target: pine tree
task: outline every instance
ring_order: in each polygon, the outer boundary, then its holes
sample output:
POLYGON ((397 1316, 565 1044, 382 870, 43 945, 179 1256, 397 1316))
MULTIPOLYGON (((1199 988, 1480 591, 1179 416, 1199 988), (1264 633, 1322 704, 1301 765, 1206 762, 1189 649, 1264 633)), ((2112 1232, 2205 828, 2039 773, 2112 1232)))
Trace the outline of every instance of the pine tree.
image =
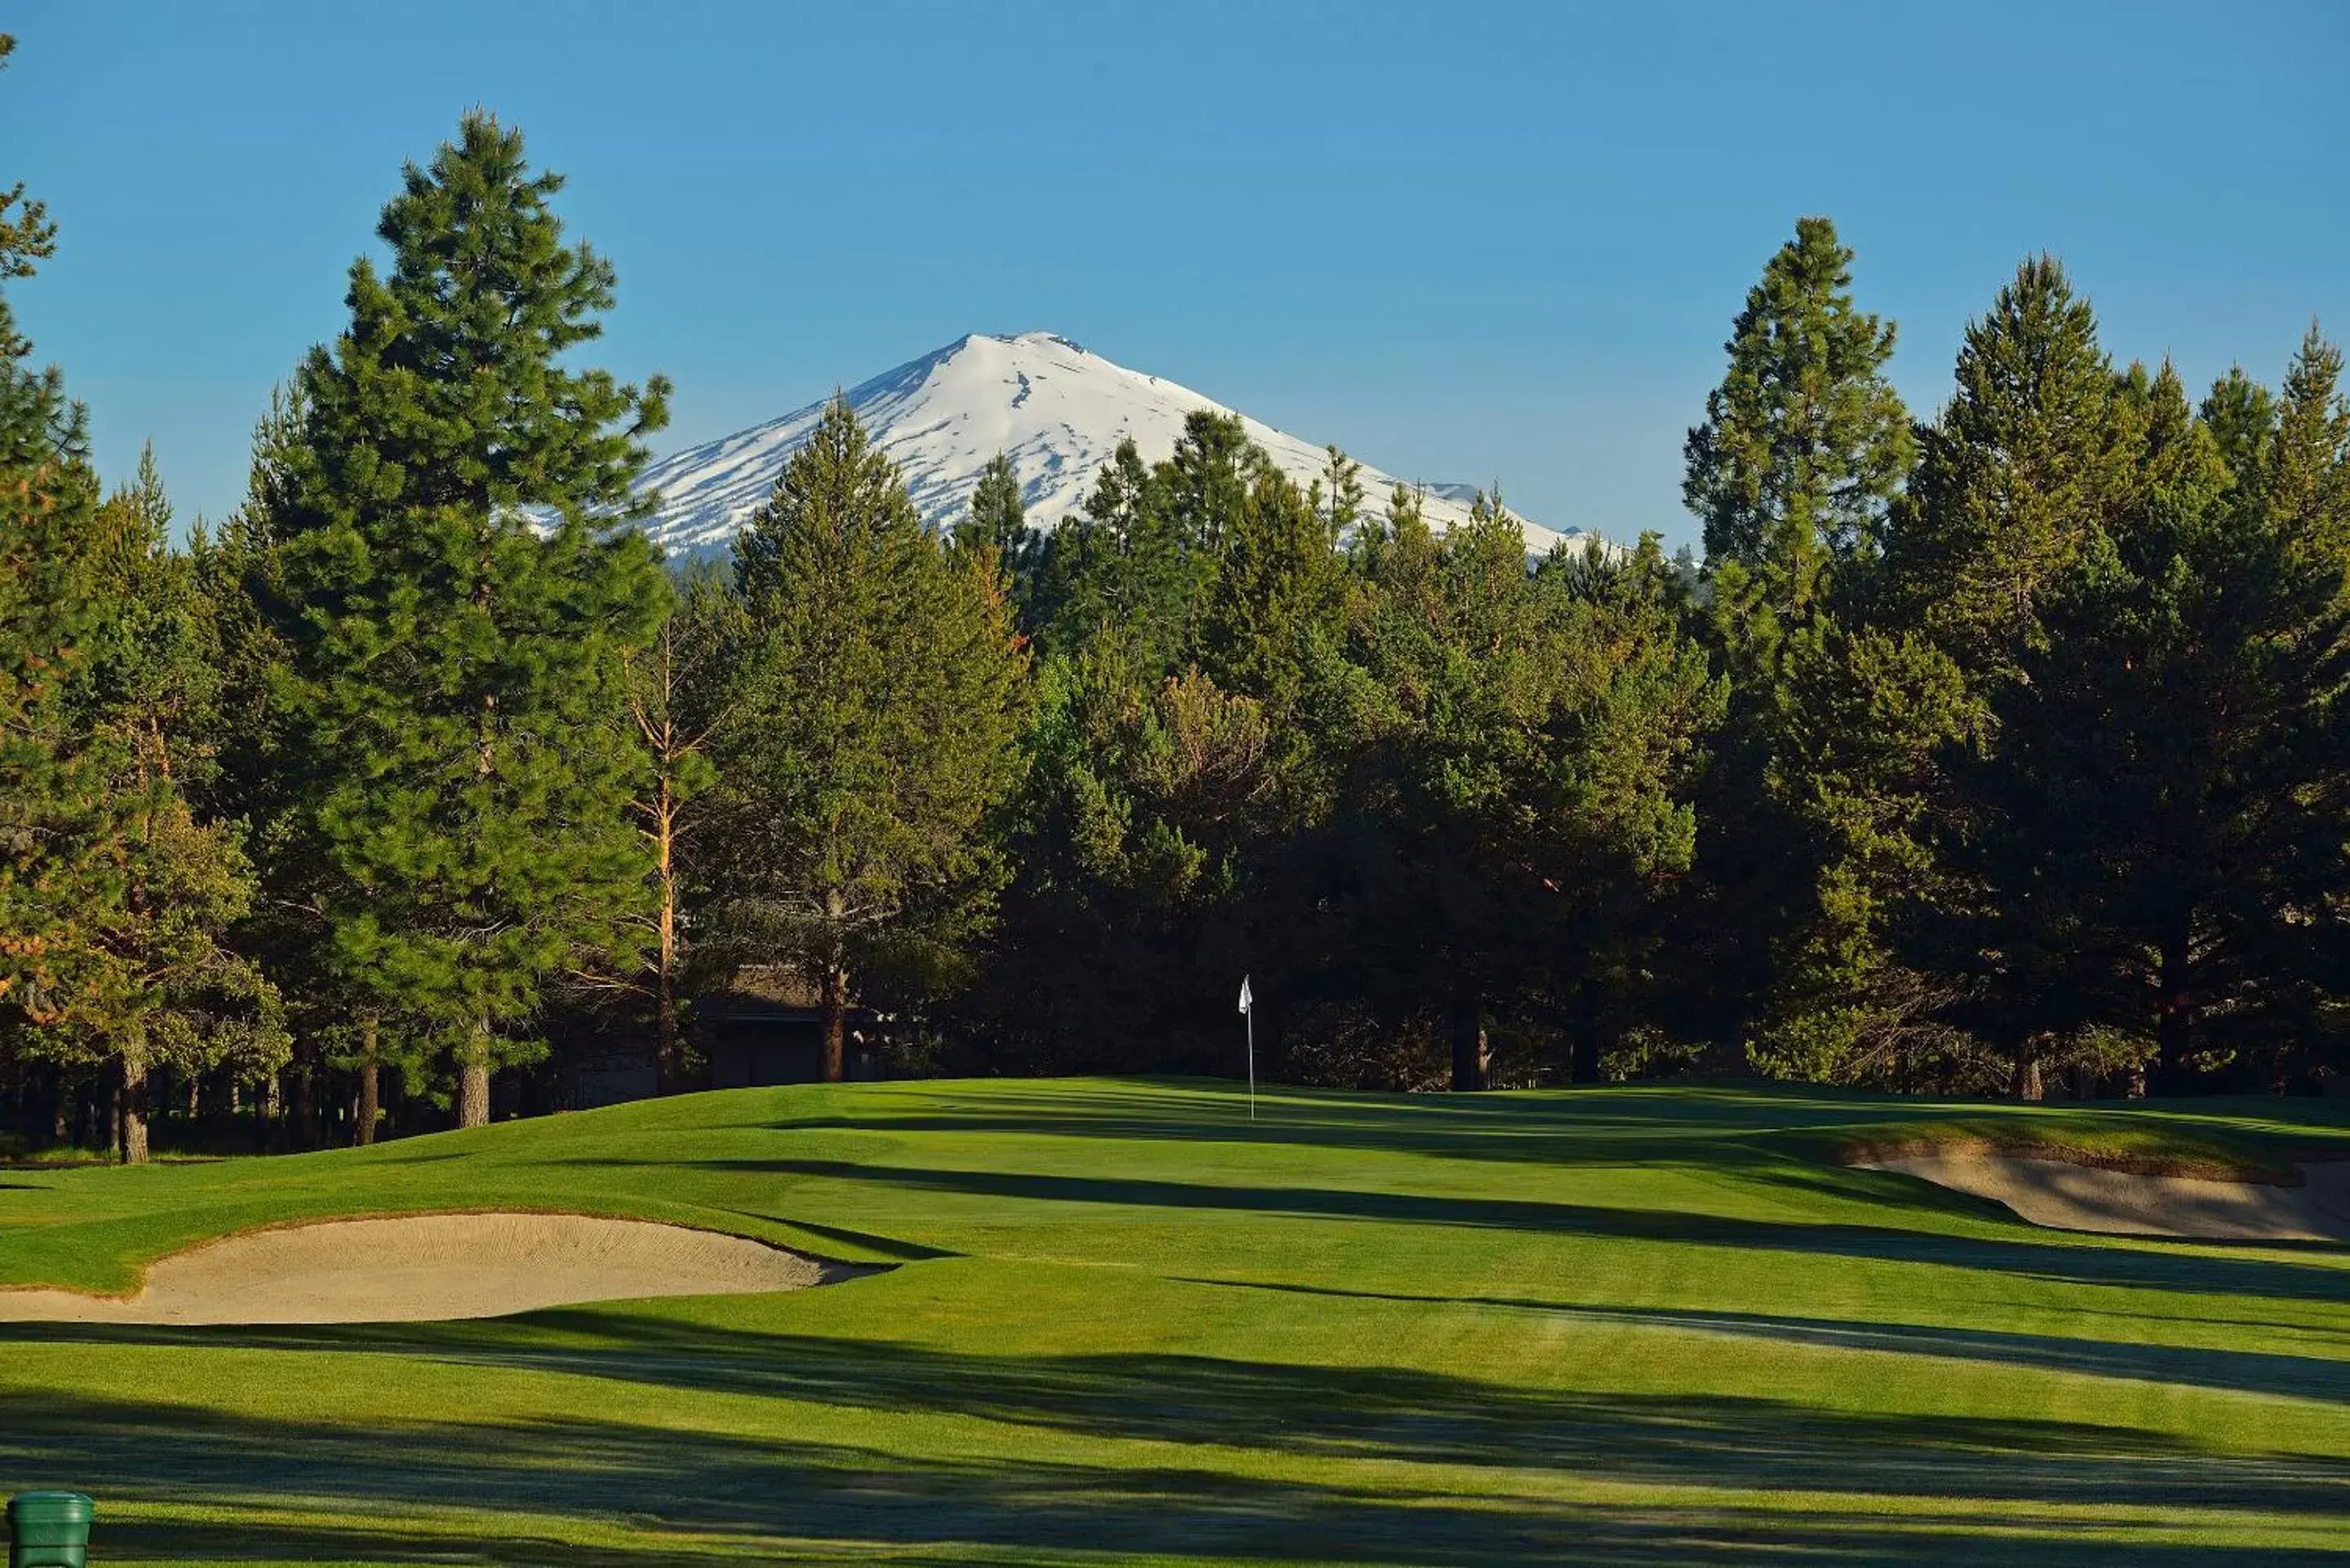
POLYGON ((1249 440, 1241 416, 1201 410, 1187 415, 1183 431, 1168 460, 1157 469, 1167 508, 1189 556, 1195 562, 1194 587, 1203 586, 1228 546, 1229 536, 1245 507, 1255 479, 1270 465, 1264 456, 1249 440))
POLYGON ((783 964, 816 983, 824 1007, 823 1072, 828 1081, 845 1075, 845 1014, 872 966, 935 951, 985 928, 1003 870, 987 823, 1015 781, 1024 657, 999 583, 983 564, 955 559, 925 532, 897 468, 868 439, 844 399, 837 398, 733 546, 743 628, 728 659, 733 699, 712 744, 721 784, 714 803, 724 860, 713 868, 719 919, 736 963, 783 964))
MULTIPOLYGON (((111 828, 108 757, 74 722, 75 687, 103 624, 103 606, 90 573, 99 484, 88 461, 86 415, 66 397, 60 370, 32 367, 32 345, 18 331, 8 299, 0 294, 0 1008, 10 1047, 20 1057, 58 1054, 54 1030, 74 993, 81 922, 121 899, 120 880, 101 852, 111 828)), ((31 275, 54 248, 54 231, 36 202, 24 202, 21 182, 0 200, 0 281, 31 275)), ((14 41, 0 34, 0 62, 14 41)))
POLYGON ((681 985, 687 961, 685 925, 681 918, 698 845, 693 841, 717 774, 710 754, 714 734, 727 714, 727 650, 740 636, 739 605, 712 571, 692 568, 682 576, 676 600, 650 649, 631 660, 628 706, 649 763, 632 811, 650 850, 653 890, 650 971, 636 988, 648 993, 654 1010, 657 1075, 661 1093, 675 1093, 684 1082, 687 1062, 681 1021, 681 985))
POLYGON ((196 575, 195 558, 172 548, 168 535, 172 513, 150 445, 143 448, 136 476, 101 506, 95 546, 101 587, 117 609, 93 649, 92 682, 109 722, 120 726, 142 763, 184 788, 201 789, 215 769, 215 716, 224 670, 219 629, 196 575))
POLYGON ((2350 563, 2350 400, 2341 387, 2344 354, 2313 325, 2289 367, 2277 405, 2277 422, 2256 491, 2272 525, 2282 529, 2317 569, 2350 563))
MULTIPOLYGON (((28 369, 29 348, 0 298, 0 1022, 24 1056, 114 1071, 120 1158, 133 1163, 147 1158, 146 1092, 150 1072, 159 1064, 186 1070, 230 1060, 266 1066, 283 1044, 267 981, 222 939, 250 897, 249 880, 233 839, 195 817, 171 766, 208 676, 200 603, 166 535, 170 513, 150 452, 135 484, 101 507, 87 456, 82 410, 65 400, 59 372, 28 369)), ((26 277, 52 247, 54 234, 36 202, 4 216, 23 197, 20 185, 0 201, 0 277, 26 277)))
POLYGON ((1080 515, 1064 520, 1052 533, 1038 574, 1033 612, 1039 644, 1048 653, 1073 656, 1099 643, 1117 643, 1123 659, 1140 670, 1166 673, 1179 667, 1190 651, 1192 611, 1200 568, 1180 531, 1165 490, 1166 463, 1154 472, 1128 438, 1106 462, 1080 515))
POLYGON ((646 888, 644 845, 626 818, 641 761, 625 717, 626 658, 651 640, 664 597, 657 563, 642 537, 610 526, 642 513, 629 489, 646 457, 639 438, 666 422, 666 382, 624 387, 605 371, 566 369, 566 356, 597 337, 614 295, 612 268, 586 245, 568 246, 549 204, 562 180, 529 171, 519 133, 475 112, 426 169, 411 165, 377 232, 392 254, 388 274, 363 258, 350 271, 348 329, 305 360, 297 386, 301 429, 288 446, 285 566, 290 607, 289 766, 305 789, 299 807, 334 874, 319 888, 341 971, 369 994, 400 1002, 455 1054, 460 1125, 486 1121, 491 1069, 531 1049, 510 1033, 535 1012, 543 979, 599 954, 629 963, 646 888))
POLYGON ((1015 559, 1026 529, 1023 496, 1018 478, 1007 455, 999 452, 983 468, 972 494, 969 514, 954 526, 953 542, 965 551, 993 550, 1008 564, 1015 559))
POLYGON ((1030 1065, 1048 1070, 1201 1067, 1222 1059, 1229 1040, 1221 1006, 1209 1015, 1200 999, 1223 1000, 1224 979, 1247 947, 1236 902, 1250 851, 1266 837, 1270 732, 1260 704, 1221 689, 1196 670, 1158 680, 1137 670, 1113 641, 1039 666, 1022 784, 1007 813, 1013 855, 1001 936, 988 953, 978 1009, 993 1033, 1030 1065))
POLYGON ((1027 526, 1022 487, 1008 455, 999 452, 987 462, 974 489, 969 513, 955 524, 951 535, 953 549, 967 556, 986 556, 998 574, 1024 628, 1032 629, 1038 611, 1043 573, 1049 550, 1049 536, 1027 526))
POLYGON ((1925 832, 1941 788, 1941 755, 1977 731, 1976 707, 1955 662, 1917 632, 1865 626, 1850 628, 1825 613, 1805 624, 1783 650, 1783 680, 1769 693, 1772 752, 1762 780, 1764 811, 1737 819, 1734 830, 1752 833, 1780 823, 1778 845, 1740 844, 1733 851, 1783 867, 1785 901, 1776 908, 1769 977, 1750 1025, 1751 1060, 1766 1074, 1802 1080, 1908 1087, 1920 1044, 1947 1044, 1936 1015, 1949 998, 1949 985, 1903 960, 1902 940, 1917 906, 1932 894, 1940 873, 1925 832))
MULTIPOLYGON (((25 183, 20 180, 0 192, 0 282, 33 275, 37 262, 53 254, 56 231, 41 201, 26 199, 25 183)), ((0 32, 0 70, 5 70, 17 41, 10 35, 0 32)), ((21 358, 12 334, 0 333, 0 348, 10 360, 21 358)))
POLYGON ((1755 1065, 1775 1072, 1834 1077, 1852 1069, 1862 1013, 1855 985, 1887 968, 1874 887, 1886 864, 1866 869, 1875 839, 1825 803, 1864 786, 1851 768, 1877 742, 1857 737, 1843 757, 1819 732, 1835 711, 1870 719, 1862 691, 1910 681, 1878 647, 1846 636, 1829 607, 1860 600, 1890 511, 1914 458, 1915 440, 1902 404, 1882 372, 1895 347, 1895 327, 1854 307, 1850 252, 1825 218, 1804 218, 1749 294, 1726 346, 1730 368, 1685 445, 1684 502, 1704 520, 1706 595, 1697 617, 1731 682, 1729 711, 1702 784, 1698 873, 1684 910, 1707 912, 1685 950, 1693 962, 1685 993, 1701 1001, 1700 1028, 1726 1044, 1742 1034, 1755 1065))
POLYGON ((2042 587, 2070 565, 2130 495, 2137 475, 2138 439, 2109 360, 2098 345, 2095 316, 2057 262, 2045 255, 2025 261, 1986 317, 1970 325, 1958 358, 1955 395, 1925 436, 1918 473, 1889 528, 1886 576, 1895 587, 1882 613, 1888 623, 1922 625, 1975 680, 1996 680, 2041 639, 2035 607, 2042 587))
POLYGON ((1356 656, 1378 696, 1358 707, 1349 774, 1328 830, 1330 880, 1306 901, 1335 912, 1347 936, 1324 947, 1347 967, 1346 986, 1395 1019, 1434 1003, 1451 1042, 1452 1087, 1473 1091, 1491 1081, 1490 1020, 1561 994, 1584 999, 1626 979, 1641 944, 1627 931, 1627 913, 1689 864, 1693 824, 1687 790, 1701 752, 1695 740, 1717 720, 1722 691, 1654 590, 1665 574, 1654 547, 1625 577, 1602 556, 1562 560, 1529 575, 1520 524, 1489 497, 1480 497, 1471 518, 1437 542, 1407 509, 1378 552, 1371 607, 1356 634, 1356 656))
POLYGON ((383 1077, 388 1069, 427 1081, 429 1029, 409 1029, 395 999, 373 992, 337 958, 328 911, 354 900, 305 804, 308 792, 285 703, 302 622, 286 577, 286 546, 298 523, 292 463, 303 426, 295 389, 280 387, 255 429, 247 497, 213 534, 200 532, 192 542, 192 568, 221 655, 212 711, 211 777, 202 792, 215 819, 244 823, 260 895, 236 931, 239 947, 257 957, 281 993, 294 1041, 291 1064, 300 1130, 306 1141, 318 1134, 314 1119, 331 1068, 350 1071, 356 1093, 355 1142, 372 1143, 381 1118, 383 1077))
POLYGON ((1315 479, 1308 493, 1311 508, 1322 521, 1330 545, 1335 548, 1343 545, 1362 518, 1366 492, 1361 478, 1361 466, 1334 444, 1326 448, 1324 471, 1315 479))
POLYGON ((1730 367, 1721 385, 1708 396, 1705 421, 1687 435, 1684 502, 1702 518, 1709 566, 1736 562, 1758 587, 1759 607, 1785 621, 1811 601, 1828 562, 1870 550, 1888 504, 1907 476, 1915 449, 1907 411, 1882 371, 1895 347, 1895 327, 1855 308, 1850 286, 1853 252, 1840 243, 1829 219, 1808 216, 1765 267, 1725 344, 1730 367))
POLYGON ((1291 481, 1267 465, 1256 477, 1242 507, 1226 529, 1226 549, 1204 603, 1200 642, 1200 666, 1221 689, 1257 699, 1278 727, 1293 713, 1304 694, 1315 640, 1334 645, 1339 634, 1343 564, 1334 549, 1328 519, 1291 481))
POLYGON ((1960 769, 1950 860, 1973 890, 1958 903, 1950 950, 1985 967, 1971 998, 1974 1020, 2017 1054, 2019 1089, 2033 1093, 2039 1056, 2071 1041, 2112 1041, 2124 1065, 2153 1054, 2158 1089, 2189 1091, 2230 1057, 2267 1064, 2261 1086, 2282 1083, 2283 1064, 2322 1059, 2327 1017, 2350 971, 2350 927, 2341 919, 2350 872, 2341 824, 2350 812, 2349 614, 2339 599, 2345 561, 2308 549, 2303 490, 2234 485, 2221 443, 2188 416, 2183 394, 2168 370, 2150 389, 2147 469, 2156 478, 2049 583, 2039 610, 2043 636, 2019 654, 2019 676, 1996 692, 1997 747, 1960 769))
POLYGON ((2200 408, 2200 420, 2212 437, 2215 449, 2239 487, 2257 487, 2272 461, 2276 427, 2276 408, 2270 389, 2253 379, 2238 365, 2217 381, 2200 408))

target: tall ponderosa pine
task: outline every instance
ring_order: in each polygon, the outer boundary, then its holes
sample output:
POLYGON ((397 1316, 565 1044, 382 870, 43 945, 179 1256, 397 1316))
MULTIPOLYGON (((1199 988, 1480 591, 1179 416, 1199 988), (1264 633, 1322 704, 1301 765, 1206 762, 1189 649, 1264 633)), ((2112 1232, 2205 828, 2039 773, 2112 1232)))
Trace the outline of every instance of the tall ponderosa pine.
POLYGON ((1748 296, 1727 346, 1730 368, 1686 444, 1685 503, 1703 519, 1711 593, 1704 616, 1732 684, 1730 715, 1704 784, 1698 873, 1685 911, 1696 918, 1686 993, 1704 999, 1705 1028, 1721 1037, 1742 1033, 1750 1060, 1769 1071, 1807 1076, 1846 1077, 1886 1040, 1887 879, 1914 866, 1893 831, 1923 758, 1949 732, 1929 649, 1847 628, 1916 449, 1907 413, 1882 371, 1895 347, 1895 327, 1854 306, 1852 256, 1825 218, 1804 218, 1748 296))
POLYGON ((2054 896, 2033 897, 2033 880, 2064 869, 2033 857, 2072 854, 2047 829, 2037 838, 2005 836, 1984 795, 2012 782, 1997 763, 2002 719, 2016 682, 2053 656, 2042 604, 2162 477, 2159 463, 2149 463, 2148 433, 2159 400, 2143 374, 2118 375, 2098 343, 2095 315, 2054 259, 2028 258, 1986 315, 1969 326, 1957 359, 1955 394, 1925 434, 1918 472, 1890 522, 1874 609, 1883 625, 1916 628, 1959 669, 1966 686, 1972 745, 1943 748, 1944 794, 1920 826, 1947 877, 1918 903, 1918 961, 1952 983, 1943 1010, 2006 1062, 2016 1092, 2038 1094, 2042 1064, 2059 1039, 2075 1038, 2086 1017, 2069 950, 2087 937, 2071 924, 2079 913, 2054 896), (1986 876, 1998 886, 1990 904, 1981 901, 1986 876))
POLYGON ((644 845, 626 815, 641 760, 626 721, 627 656, 650 643, 664 602, 658 564, 641 535, 611 525, 642 512, 629 489, 646 457, 639 439, 666 422, 666 382, 622 387, 606 371, 566 369, 566 356, 597 337, 614 295, 612 268, 586 245, 568 245, 549 204, 562 180, 528 170, 521 134, 475 112, 426 169, 411 165, 377 232, 392 254, 388 274, 363 258, 350 270, 350 327, 332 347, 315 349, 299 372, 300 431, 287 450, 291 755, 307 819, 335 872, 325 911, 343 970, 372 994, 404 1006, 455 1051, 460 1124, 485 1121, 492 1066, 529 1050, 508 1033, 533 1014, 544 978, 592 954, 632 951, 647 887, 644 845))
POLYGON ((986 564, 956 556, 926 533, 896 466, 870 442, 845 400, 837 397, 733 547, 742 625, 729 655, 731 701, 713 744, 719 776, 712 871, 719 924, 736 964, 776 964, 816 982, 822 999, 824 1076, 835 1081, 845 1074, 845 1018, 861 977, 878 964, 919 965, 985 926, 1003 870, 985 824, 1015 782, 1024 655, 999 581, 986 564))

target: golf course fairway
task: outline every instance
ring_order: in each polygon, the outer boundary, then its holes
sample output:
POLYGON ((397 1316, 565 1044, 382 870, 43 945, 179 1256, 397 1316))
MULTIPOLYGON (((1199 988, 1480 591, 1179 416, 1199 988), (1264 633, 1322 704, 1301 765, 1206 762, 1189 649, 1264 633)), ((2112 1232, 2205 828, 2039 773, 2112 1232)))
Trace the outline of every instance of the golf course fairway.
POLYGON ((307 1220, 409 1213, 534 1211, 664 1222, 757 1240, 851 1269, 812 1289, 609 1302, 471 1321, 192 1326, 129 1322, 0 1322, 0 1488, 73 1487, 98 1499, 92 1563, 480 1563, 661 1568, 691 1563, 1376 1564, 1930 1563, 2261 1565, 2350 1562, 2350 1248, 2323 1243, 2212 1243, 2055 1231, 1911 1177, 1843 1165, 1838 1151, 1936 1124, 2089 1158, 2276 1163, 2350 1151, 2344 1101, 2188 1101, 2153 1110, 1941 1104, 1800 1089, 1645 1088, 1414 1097, 1269 1090, 1253 1124, 1243 1091, 1216 1082, 989 1081, 734 1090, 306 1156, 138 1168, 0 1170, 0 1285, 130 1293, 153 1261, 224 1236, 307 1220))

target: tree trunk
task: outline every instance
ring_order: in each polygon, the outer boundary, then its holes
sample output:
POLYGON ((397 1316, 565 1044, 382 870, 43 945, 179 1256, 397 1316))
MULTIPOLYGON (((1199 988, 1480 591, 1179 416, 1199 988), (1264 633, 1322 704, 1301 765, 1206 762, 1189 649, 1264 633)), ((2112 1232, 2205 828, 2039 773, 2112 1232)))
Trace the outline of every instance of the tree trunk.
POLYGON ((822 1079, 828 1084, 845 1081, 845 1038, 849 978, 846 964, 837 958, 825 968, 822 984, 822 1079))
POLYGON ((1451 1088, 1453 1092, 1479 1092, 1490 1086, 1490 1052, 1485 1020, 1480 999, 1472 994, 1464 996, 1456 1002, 1452 1028, 1451 1088))
POLYGON ((282 1074, 270 1071, 257 1082, 255 1107, 255 1147, 257 1152, 270 1152, 281 1144, 283 1127, 284 1085, 282 1074))
POLYGON ((2155 1085, 2157 1092, 2168 1095, 2189 1093, 2192 1088, 2195 1016, 2189 984, 2189 952, 2184 930, 2167 934, 2161 944, 2159 960, 2158 1033, 2158 1064, 2155 1085))
POLYGON ((490 1040, 486 1025, 482 1026, 472 1035, 463 1048, 460 1062, 460 1088, 457 1109, 458 1126, 462 1128, 486 1126, 490 1116, 490 1040))
POLYGON ((676 912, 677 894, 674 856, 676 802, 672 782, 665 769, 660 781, 653 815, 659 890, 657 978, 657 1090, 661 1095, 675 1094, 681 1085, 678 1056, 676 985, 677 940, 676 912))
POLYGON ((2012 1093, 2020 1100, 2039 1101, 2043 1098, 2043 1080, 2037 1042, 2024 1042, 2016 1047, 2012 1081, 2012 1093))
POLYGON ((322 1052, 310 1051, 294 1070, 297 1073, 293 1121, 300 1148, 309 1149, 326 1147, 322 1133, 322 1082, 327 1069, 322 1052))
POLYGON ((380 1113, 380 1092, 378 1050, 379 1016, 369 1012, 361 1020, 362 1041, 358 1071, 358 1104, 354 1130, 354 1142, 360 1146, 370 1146, 375 1140, 376 1126, 380 1113))
POLYGON ((1601 1075, 1602 1044, 1600 1024, 1601 991, 1596 981, 1587 978, 1578 985, 1576 1004, 1571 1016, 1572 1037, 1569 1082, 1577 1085, 1597 1084, 1601 1075))
POLYGON ((148 1100, 150 1071, 143 1042, 127 1042, 123 1049, 117 1106, 117 1147, 120 1161, 125 1165, 147 1163, 149 1157, 148 1100))

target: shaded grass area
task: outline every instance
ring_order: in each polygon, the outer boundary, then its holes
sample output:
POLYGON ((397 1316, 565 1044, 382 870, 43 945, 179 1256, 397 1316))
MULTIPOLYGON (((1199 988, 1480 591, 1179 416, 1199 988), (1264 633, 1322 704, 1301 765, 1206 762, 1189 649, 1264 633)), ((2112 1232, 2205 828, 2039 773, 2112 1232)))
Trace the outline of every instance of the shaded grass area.
MULTIPOLYGON (((2215 1246, 2050 1233, 1921 1183, 1813 1158, 1840 1140, 1926 1119, 1972 1126, 2036 1114, 1806 1092, 1629 1090, 1414 1100, 1302 1092, 1269 1095, 1253 1127, 1230 1085, 1105 1081, 879 1085, 717 1094, 352 1151, 158 1170, 20 1173, 0 1197, 0 1279, 120 1289, 148 1259, 194 1239, 303 1216, 511 1205, 672 1219, 895 1267, 847 1284, 786 1295, 617 1303, 484 1323, 272 1328, 0 1324, 0 1487, 79 1484, 100 1496, 105 1561, 670 1564, 720 1560, 920 1563, 2300 1563, 2350 1556, 2350 1256, 2328 1247, 2215 1246)), ((2339 1137, 2331 1106, 2190 1106, 2177 1127, 2258 1147, 2339 1137)))

